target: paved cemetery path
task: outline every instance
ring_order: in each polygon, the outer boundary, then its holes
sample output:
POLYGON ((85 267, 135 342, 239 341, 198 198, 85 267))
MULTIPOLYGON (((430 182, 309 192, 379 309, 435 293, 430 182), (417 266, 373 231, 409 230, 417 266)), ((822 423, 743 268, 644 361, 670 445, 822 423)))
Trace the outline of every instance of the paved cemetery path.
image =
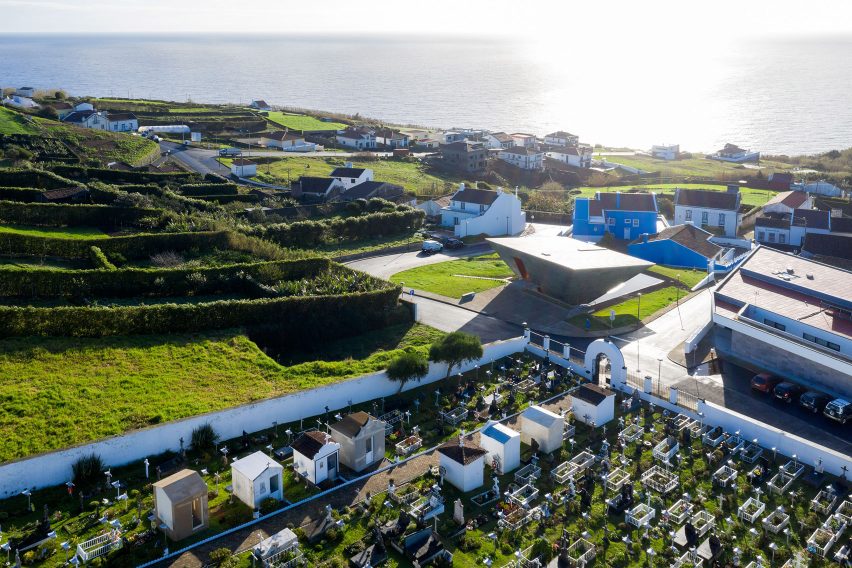
MULTIPOLYGON (((368 493, 373 496, 384 492, 387 488, 389 480, 393 479, 396 486, 400 487, 424 475, 433 466, 438 466, 438 453, 433 450, 393 468, 376 474, 360 482, 349 485, 336 491, 325 497, 304 503, 271 518, 193 549, 174 559, 163 562, 159 565, 186 568, 200 568, 206 564, 210 553, 214 550, 225 547, 237 553, 248 550, 264 539, 291 525, 295 527, 304 526, 324 516, 326 504, 337 510, 365 501, 368 493)), ((541 406, 557 413, 571 405, 570 396, 563 395, 541 406)), ((503 422, 519 431, 519 417, 515 416, 503 422)), ((473 440, 478 444, 480 434, 476 433, 473 440)))

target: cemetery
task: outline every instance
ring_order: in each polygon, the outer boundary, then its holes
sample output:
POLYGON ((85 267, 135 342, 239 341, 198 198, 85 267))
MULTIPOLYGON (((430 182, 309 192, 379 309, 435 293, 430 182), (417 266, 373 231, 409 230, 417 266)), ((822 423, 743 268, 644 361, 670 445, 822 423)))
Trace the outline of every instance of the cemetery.
POLYGON ((852 508, 847 480, 821 472, 819 484, 810 483, 814 467, 764 450, 753 462, 745 458, 757 453, 734 433, 716 432, 674 413, 646 403, 619 405, 610 424, 576 423, 570 439, 563 439, 564 423, 572 418, 570 392, 579 382, 569 373, 557 373, 554 379, 526 394, 512 387, 548 365, 527 354, 497 362, 490 373, 469 372, 389 398, 348 408, 342 415, 363 410, 380 417, 396 412, 385 453, 385 464, 424 462, 402 478, 394 468, 366 474, 372 486, 367 496, 311 517, 312 496, 357 477, 341 464, 340 479, 316 486, 294 473, 290 444, 306 432, 325 432, 334 420, 333 412, 206 445, 199 440, 183 441, 181 453, 150 457, 149 463, 110 469, 103 463, 96 464, 90 480, 12 497, 0 503, 8 518, 1 526, 12 562, 18 553, 23 565, 60 566, 73 556, 80 562, 97 557, 118 565, 136 565, 162 556, 167 548, 180 547, 250 521, 254 512, 233 493, 231 462, 259 451, 276 458, 283 466, 283 500, 262 500, 259 515, 279 511, 288 519, 314 518, 309 524, 289 527, 296 539, 272 554, 249 550, 233 558, 238 566, 251 566, 250 555, 266 566, 339 566, 342 558, 357 566, 431 564, 439 566, 581 566, 671 566, 752 565, 829 566, 849 553, 848 530, 852 508), (176 545, 154 519, 151 483, 187 468, 197 472, 208 488, 208 526, 176 545), (504 469, 479 447, 479 429, 494 424, 521 433, 522 413, 535 405, 529 440, 520 445, 520 463, 515 470, 504 469), (483 482, 466 492, 451 483, 433 455, 436 447, 463 446, 479 461, 483 482), (553 431, 562 443, 545 454, 537 440, 549 441, 553 431), (808 563, 794 563, 797 554, 808 563))

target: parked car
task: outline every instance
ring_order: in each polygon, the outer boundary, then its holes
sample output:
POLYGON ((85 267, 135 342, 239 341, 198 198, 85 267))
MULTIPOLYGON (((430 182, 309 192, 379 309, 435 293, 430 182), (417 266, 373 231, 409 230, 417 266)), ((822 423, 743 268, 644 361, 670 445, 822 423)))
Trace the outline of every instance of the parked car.
POLYGON ((223 148, 218 151, 219 156, 237 156, 242 154, 242 150, 238 148, 230 147, 232 148, 223 148))
POLYGON ((786 381, 780 383, 773 388, 773 393, 776 398, 785 402, 790 403, 804 392, 805 388, 795 383, 786 381))
POLYGON ((781 382, 781 378, 772 375, 768 373, 761 373, 754 376, 751 380, 751 388, 754 390, 765 393, 771 393, 775 386, 781 382))
POLYGON ((826 405, 823 413, 826 417, 844 424, 852 418, 852 402, 842 399, 834 399, 826 405))
POLYGON ((435 240, 425 240, 422 245, 422 252, 428 255, 434 254, 443 250, 443 245, 439 242, 435 240))
POLYGON ((831 397, 823 393, 816 391, 807 391, 800 396, 799 403, 802 407, 811 411, 814 413, 822 412, 827 404, 832 400, 831 397))
POLYGON ((444 245, 447 249, 452 250, 464 248, 465 244, 462 240, 454 238, 448 238, 444 241, 444 245))

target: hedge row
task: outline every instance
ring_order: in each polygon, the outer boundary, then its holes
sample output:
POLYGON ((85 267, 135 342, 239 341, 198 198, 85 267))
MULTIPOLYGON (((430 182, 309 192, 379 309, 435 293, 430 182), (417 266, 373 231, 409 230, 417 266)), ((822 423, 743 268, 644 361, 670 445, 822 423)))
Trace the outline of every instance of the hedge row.
MULTIPOLYGON (((97 269, 112 271, 116 270, 116 266, 109 261, 100 248, 96 246, 92 246, 90 249, 90 259, 94 267, 97 269)), ((35 275, 29 273, 27 280, 33 290, 35 282, 32 278, 35 275)), ((72 281, 62 286, 62 289, 68 289, 68 284, 76 284, 76 282, 72 281)), ((6 279, 0 286, 0 288, 3 288, 5 284, 9 283, 10 279, 6 279)), ((83 271, 74 271, 77 272, 85 272, 83 271)), ((60 273, 63 271, 55 271, 60 273)))
POLYGON ((55 227, 70 226, 111 227, 138 225, 141 219, 161 217, 163 210, 153 209, 126 207, 115 207, 104 205, 40 203, 22 203, 7 201, 0 201, 0 222, 25 225, 48 226, 55 227))
POLYGON ((128 259, 148 258, 155 253, 166 251, 174 251, 178 252, 193 249, 203 251, 232 249, 250 253, 262 258, 272 260, 281 260, 294 257, 294 253, 282 250, 272 243, 266 242, 253 237, 228 231, 143 234, 115 237, 104 239, 68 239, 9 233, 0 233, 0 254, 88 259, 90 246, 97 246, 109 257, 119 254, 128 259))
POLYGON ((179 187, 179 192, 184 195, 189 196, 234 195, 238 195, 238 186, 233 183, 204 183, 200 184, 184 184, 179 187))
POLYGON ((161 187, 154 184, 143 185, 139 184, 114 186, 99 182, 94 182, 89 185, 92 200, 98 203, 110 204, 116 201, 119 197, 128 193, 137 193, 161 199, 158 205, 173 211, 187 210, 210 211, 216 210, 217 206, 201 199, 186 197, 168 189, 168 187, 161 187))
POLYGON ((339 241, 353 241, 406 232, 420 228, 425 218, 424 211, 401 205, 396 211, 371 213, 358 216, 320 220, 310 220, 256 227, 249 230, 249 234, 260 236, 285 247, 308 248, 339 241))
POLYGON ((304 330, 345 329, 352 334, 384 324, 396 305, 400 289, 396 286, 381 290, 340 295, 231 300, 192 304, 170 304, 123 307, 69 307, 47 308, 0 306, 0 336, 53 336, 98 337, 116 335, 176 333, 274 323, 278 326, 304 330))
POLYGON ((0 186, 11 187, 23 187, 43 189, 56 189, 77 186, 78 183, 49 171, 24 169, 0 169, 0 186))
POLYGON ((155 183, 160 185, 168 183, 187 183, 197 178, 197 174, 186 172, 170 172, 166 173, 137 171, 127 171, 71 165, 57 165, 52 168, 53 172, 71 179, 86 181, 94 179, 109 183, 127 183, 134 184, 155 183))
POLYGON ((0 187, 0 200, 11 201, 25 203, 32 203, 37 202, 40 200, 43 190, 29 187, 0 187))
MULTIPOLYGON (((313 277, 324 271, 343 269, 324 258, 264 262, 200 268, 129 268, 115 269, 98 246, 91 246, 90 256, 97 269, 93 270, 56 270, 36 268, 27 270, 0 270, 0 297, 46 298, 51 297, 122 297, 145 296, 176 296, 223 293, 243 289, 240 280, 250 279, 259 283, 274 283, 313 277)), ((376 280, 376 286, 383 281, 376 280)))

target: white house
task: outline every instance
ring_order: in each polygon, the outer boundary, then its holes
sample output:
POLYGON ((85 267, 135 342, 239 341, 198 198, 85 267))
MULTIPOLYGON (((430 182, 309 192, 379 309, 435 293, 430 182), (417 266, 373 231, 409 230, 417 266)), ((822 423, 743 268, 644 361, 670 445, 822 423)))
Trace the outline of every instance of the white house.
POLYGON ((525 214, 521 209, 520 199, 515 195, 498 190, 499 191, 465 188, 464 184, 460 184, 460 189, 451 198, 450 205, 441 210, 441 226, 454 227, 454 232, 457 237, 483 234, 491 236, 516 235, 522 232, 527 224, 525 214))
POLYGON ((138 120, 135 114, 128 112, 114 112, 108 111, 105 113, 107 122, 107 130, 114 132, 135 132, 139 129, 138 120))
POLYGON ((385 127, 384 128, 380 128, 375 132, 376 142, 389 148, 408 148, 411 138, 408 134, 385 127))
POLYGON ((415 208, 422 210, 426 213, 426 217, 429 218, 441 217, 442 209, 449 206, 451 203, 451 196, 443 196, 435 199, 428 199, 414 205, 415 208))
POLYGON ((293 465, 295 472, 313 484, 317 485, 329 480, 333 480, 337 478, 339 467, 339 460, 340 444, 333 441, 330 435, 320 431, 313 431, 304 433, 291 444, 293 451, 293 465))
POLYGON ((360 127, 351 127, 337 133, 336 138, 337 143, 342 146, 359 150, 371 150, 376 148, 377 141, 374 133, 372 130, 360 127))
POLYGON ((781 192, 776 195, 763 206, 763 211, 767 213, 792 214, 795 209, 809 209, 813 208, 813 197, 806 192, 794 191, 781 192))
POLYGON ((15 95, 22 97, 31 98, 35 95, 35 88, 31 87, 20 87, 15 90, 15 95))
POLYGON ((563 131, 557 131, 549 134, 544 137, 544 143, 548 145, 557 146, 575 146, 579 145, 579 136, 563 131))
POLYGON ((487 461, 493 465, 496 457, 499 464, 498 471, 500 475, 510 472, 520 466, 521 436, 518 432, 498 422, 489 421, 480 432, 480 446, 488 452, 487 461))
POLYGON ((271 110, 271 107, 263 100, 252 100, 249 106, 254 109, 258 110, 267 111, 271 110))
POLYGON ((727 143, 724 148, 720 149, 716 153, 706 156, 710 159, 739 163, 751 161, 758 161, 760 157, 760 152, 753 152, 739 147, 734 144, 727 143))
POLYGON ((488 133, 484 135, 483 140, 490 149, 502 149, 509 148, 515 145, 515 140, 508 134, 504 132, 496 132, 494 133, 488 133))
POLYGON ((488 452, 482 448, 469 444, 460 436, 458 442, 448 442, 438 448, 439 458, 439 465, 442 469, 445 480, 461 491, 466 493, 482 486, 484 482, 484 472, 485 458, 488 452))
POLYGON ((597 427, 607 423, 613 419, 615 411, 615 392, 595 384, 583 384, 572 396, 572 409, 576 420, 597 427))
POLYGON ((675 208, 674 225, 680 225, 690 223, 703 228, 715 228, 717 232, 727 237, 736 237, 742 217, 740 212, 741 196, 739 189, 736 185, 730 185, 727 192, 708 190, 676 188, 675 193, 675 208))
POLYGON ((337 167, 331 172, 330 177, 337 179, 345 190, 367 181, 373 181, 373 170, 368 168, 355 168, 351 162, 347 162, 344 167, 337 167))
POLYGON ((279 501, 283 499, 283 466, 260 450, 244 458, 234 461, 231 466, 233 495, 254 509, 258 509, 264 500, 271 498, 279 501))
POLYGON ((546 152, 546 157, 565 163, 570 166, 578 168, 590 168, 592 163, 593 149, 589 146, 584 145, 580 146, 569 146, 546 152))
POLYGON ((513 147, 500 150, 498 158, 514 166, 524 170, 540 170, 544 168, 544 158, 545 152, 537 150, 529 146, 513 146, 513 147))
POLYGON ((181 540, 209 526, 208 496, 208 488, 202 477, 196 471, 185 469, 152 484, 154 499, 154 515, 157 520, 157 524, 164 525, 166 534, 174 541, 181 540))
POLYGON ((770 246, 783 245, 781 246, 801 247, 807 234, 828 234, 832 231, 831 212, 827 210, 807 209, 796 209, 791 213, 781 213, 775 212, 765 213, 756 219, 754 232, 755 240, 762 244, 770 246))
POLYGON ((257 175, 257 164, 250 160, 242 158, 236 158, 232 161, 231 172, 235 176, 241 178, 252 177, 257 175))
POLYGON ((365 412, 359 411, 348 415, 329 427, 333 440, 340 444, 340 462, 356 473, 384 460, 385 455, 385 445, 386 423, 377 419, 365 412))
POLYGON ((104 113, 100 113, 93 110, 75 110, 75 111, 69 114, 64 118, 63 122, 84 128, 103 130, 108 130, 108 121, 104 113))
POLYGON ((24 109, 35 109, 41 106, 30 98, 16 94, 15 94, 10 97, 3 99, 3 104, 12 107, 24 109))
POLYGON ((532 446, 532 439, 537 442, 539 450, 544 453, 550 453, 561 448, 563 441, 564 419, 560 416, 537 405, 528 408, 521 413, 521 441, 532 446))
POLYGON ((675 160, 680 152, 678 143, 671 145, 653 145, 651 149, 651 156, 655 158, 667 160, 675 160))
POLYGON ((510 135, 514 141, 516 146, 531 147, 535 147, 537 143, 535 135, 524 133, 513 133, 510 135))
POLYGON ((292 134, 286 131, 274 131, 276 132, 265 133, 260 136, 260 144, 268 148, 277 148, 284 151, 299 152, 309 152, 317 149, 317 144, 306 142, 304 137, 292 134))

